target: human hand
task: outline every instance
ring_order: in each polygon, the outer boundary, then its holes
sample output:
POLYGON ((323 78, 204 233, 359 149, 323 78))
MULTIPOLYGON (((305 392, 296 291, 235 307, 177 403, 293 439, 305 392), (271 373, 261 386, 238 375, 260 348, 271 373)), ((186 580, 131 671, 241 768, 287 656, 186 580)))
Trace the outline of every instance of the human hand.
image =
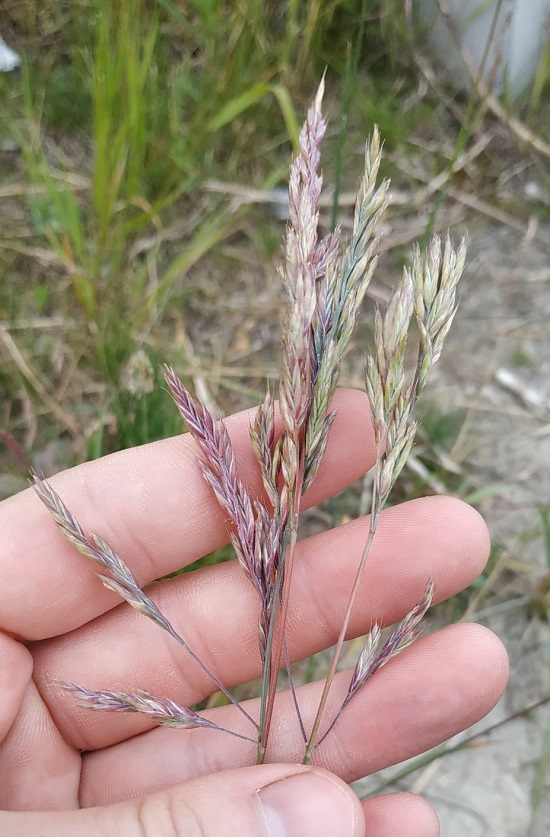
MULTIPOLYGON (((303 747, 289 693, 279 695, 267 765, 250 766, 256 751, 251 744, 212 730, 175 730, 152 726, 144 716, 90 712, 56 684, 60 679, 95 689, 145 689, 191 707, 212 692, 211 682, 178 645, 101 585, 90 565, 63 539, 31 489, 0 504, 0 833, 18 837, 65 837, 125 834, 152 837, 242 835, 318 835, 431 837, 439 833, 435 815, 424 800, 404 793, 359 802, 345 783, 425 751, 482 718, 498 699, 507 681, 507 657, 498 639, 480 625, 457 624, 421 639, 379 671, 347 708, 335 728, 315 752, 315 767, 297 766, 303 747)), ((120 553, 142 585, 188 564, 227 541, 223 515, 197 467, 195 445, 188 435, 125 451, 58 475, 50 481, 85 530, 95 529, 120 553)), ((466 587, 483 570, 489 546, 485 525, 477 513, 457 499, 429 497, 388 509, 382 516, 350 628, 350 636, 364 635, 375 619, 389 625, 405 615, 420 599, 428 576, 435 581, 435 601, 446 599, 466 587)), ((257 596, 234 561, 158 583, 148 591, 178 631, 223 683, 231 687, 257 677, 257 596)), ((335 643, 369 524, 361 519, 300 542, 294 572, 287 635, 291 659, 301 659, 335 643)), ((366 396, 351 390, 336 394, 337 417, 320 471, 305 499, 310 506, 340 490, 372 466, 374 450, 366 396)), ((253 493, 262 486, 248 438, 250 414, 242 412, 227 421, 242 475, 253 493)), ((203 713, 222 725, 249 735, 245 720, 232 705, 203 713)), ((322 684, 314 683, 299 688, 299 699, 306 726, 312 723, 322 684)), ((337 709, 346 690, 346 673, 337 678, 328 708, 337 709)), ((256 701, 247 701, 246 709, 254 715, 256 701)))

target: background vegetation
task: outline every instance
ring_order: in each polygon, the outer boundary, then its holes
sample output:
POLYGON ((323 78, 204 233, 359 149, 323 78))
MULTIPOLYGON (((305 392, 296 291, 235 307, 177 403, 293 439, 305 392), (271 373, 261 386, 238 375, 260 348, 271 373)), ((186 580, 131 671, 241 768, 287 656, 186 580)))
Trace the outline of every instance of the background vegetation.
MULTIPOLYGON (((449 103, 439 88, 427 88, 417 62, 420 52, 402 3, 343 0, 275 3, 165 0, 83 0, 73 3, 4 0, 0 5, 1 32, 24 57, 20 75, 0 74, 0 190, 0 295, 3 404, 0 425, 9 438, 7 464, 13 472, 50 440, 64 440, 67 459, 75 461, 177 432, 177 418, 157 382, 159 360, 217 377, 213 386, 223 408, 237 407, 240 397, 226 400, 225 391, 235 389, 238 374, 212 373, 215 332, 235 333, 243 322, 219 322, 218 299, 239 287, 247 270, 251 308, 274 274, 281 228, 277 189, 283 188, 298 126, 321 75, 326 68, 331 134, 325 154, 325 175, 334 195, 326 223, 339 222, 350 207, 338 200, 360 170, 362 142, 375 121, 380 125, 395 186, 408 189, 414 204, 395 209, 401 214, 419 209, 418 179, 411 173, 419 145, 432 146, 422 165, 424 177, 441 175, 426 225, 433 226, 446 174, 479 126, 484 104, 478 100, 449 103), (198 358, 190 340, 199 317, 198 358)), ((267 340, 256 365, 259 379, 271 371, 267 340)), ((225 347, 218 345, 218 366, 232 365, 225 347)), ((255 400, 254 387, 239 396, 255 400)))

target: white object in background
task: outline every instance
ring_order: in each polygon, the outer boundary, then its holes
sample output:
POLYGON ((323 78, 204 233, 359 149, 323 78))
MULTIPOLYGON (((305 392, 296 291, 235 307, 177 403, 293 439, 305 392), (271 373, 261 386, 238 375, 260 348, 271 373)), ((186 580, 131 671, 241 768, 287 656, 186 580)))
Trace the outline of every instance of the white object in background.
POLYGON ((504 94, 513 99, 521 95, 533 80, 544 49, 548 47, 550 20, 550 0, 446 0, 440 5, 437 0, 415 0, 415 6, 420 21, 425 28, 430 47, 447 69, 451 81, 468 90, 472 89, 471 73, 466 69, 461 52, 461 48, 471 61, 473 71, 477 72, 483 63, 482 81, 497 96, 504 94), (448 10, 448 18, 442 13, 441 8, 448 10))
POLYGON ((13 71, 15 69, 20 65, 21 61, 20 56, 7 46, 0 36, 0 71, 7 72, 13 71))

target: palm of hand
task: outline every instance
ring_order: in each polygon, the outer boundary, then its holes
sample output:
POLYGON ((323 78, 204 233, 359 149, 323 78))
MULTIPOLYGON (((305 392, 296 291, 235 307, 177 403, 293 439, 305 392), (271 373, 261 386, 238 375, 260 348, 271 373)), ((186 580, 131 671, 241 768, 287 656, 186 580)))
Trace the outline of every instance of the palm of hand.
MULTIPOLYGON (((0 810, 59 810, 107 804, 254 761, 253 745, 211 730, 180 731, 154 727, 140 716, 89 712, 56 684, 59 679, 98 689, 145 689, 191 707, 212 692, 211 682, 170 638, 103 588, 91 568, 64 542, 31 490, 1 504, 0 521, 4 538, 0 550, 1 603, 0 746, 0 810)), ((496 638, 477 625, 456 625, 422 639, 379 672, 347 708, 334 731, 317 750, 314 761, 348 782, 432 747, 482 717, 497 700, 506 682, 506 658, 496 638)), ((51 481, 84 527, 96 529, 121 554, 143 584, 207 554, 226 540, 223 518, 200 473, 191 439, 175 438, 86 464, 51 481)), ((390 624, 403 616, 419 599, 428 576, 434 579, 437 602, 465 588, 481 571, 489 551, 486 530, 478 515, 459 501, 436 497, 405 503, 384 513, 349 634, 363 635, 375 620, 390 624)), ((156 584, 151 592, 156 603, 209 668, 230 688, 258 676, 256 596, 234 561, 156 584)), ((292 659, 301 659, 335 642, 367 528, 363 519, 302 541, 297 556, 287 640, 292 659)), ((319 475, 307 498, 310 506, 358 478, 372 463, 372 438, 367 426, 368 409, 364 395, 347 390, 338 394, 338 415, 319 475)), ((279 699, 268 761, 300 762, 303 747, 290 696, 285 692, 279 699)), ((240 413, 228 422, 244 479, 259 492, 259 481, 248 441, 249 415, 240 413)), ((210 720, 253 738, 254 730, 233 706, 224 706, 207 712, 210 720)), ((306 727, 313 720, 322 684, 314 683, 299 688, 299 700, 306 727)), ((343 672, 334 690, 332 710, 340 704, 347 681, 343 672)), ((245 708, 254 716, 257 703, 249 701, 245 708)), ((364 802, 366 812, 377 801, 364 802)))

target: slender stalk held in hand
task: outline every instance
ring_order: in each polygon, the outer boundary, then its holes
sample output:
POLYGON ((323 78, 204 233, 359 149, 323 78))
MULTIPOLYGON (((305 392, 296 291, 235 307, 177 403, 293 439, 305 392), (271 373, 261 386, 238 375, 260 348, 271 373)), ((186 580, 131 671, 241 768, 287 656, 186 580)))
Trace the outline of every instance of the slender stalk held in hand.
MULTIPOLYGON (((201 471, 227 516, 229 536, 239 563, 259 597, 258 644, 262 670, 259 719, 257 723, 181 638, 139 585, 125 563, 98 534, 86 535, 54 490, 36 477, 34 487, 65 537, 85 556, 97 564, 101 581, 175 638, 254 727, 254 738, 231 730, 224 731, 255 744, 258 764, 267 758, 280 666, 287 665, 294 703, 305 744, 304 763, 308 763, 349 702, 380 667, 415 640, 434 593, 430 579, 418 605, 400 621, 383 644, 378 624, 369 633, 339 710, 320 733, 328 699, 382 510, 409 454, 418 427, 412 411, 438 357, 457 308, 457 284, 464 265, 464 241, 455 252, 448 237, 444 245, 436 236, 423 256, 417 249, 410 268, 406 268, 384 315, 376 311, 373 349, 367 353, 366 384, 374 428, 376 451, 369 532, 342 620, 342 625, 309 737, 305 731, 291 674, 285 629, 291 597, 301 500, 317 474, 335 415, 331 408, 343 356, 349 344, 377 261, 379 221, 387 205, 388 181, 376 186, 382 150, 377 128, 366 146, 363 177, 356 203, 352 237, 341 254, 339 229, 320 239, 318 233, 318 206, 321 193, 320 146, 327 127, 321 111, 323 88, 322 82, 300 135, 300 153, 291 166, 289 188, 289 218, 281 278, 288 298, 282 328, 282 356, 278 405, 283 431, 275 436, 275 406, 269 390, 250 427, 250 438, 262 477, 264 498, 252 497, 241 480, 225 423, 218 421, 189 392, 171 367, 165 370, 167 384, 178 409, 199 450, 201 471), (410 326, 414 320, 419 334, 418 349, 412 370, 406 370, 410 354, 410 326)), ((140 712, 160 724, 182 728, 221 728, 192 709, 137 688, 126 691, 95 691, 68 683, 62 685, 92 709, 114 712, 140 712)))

